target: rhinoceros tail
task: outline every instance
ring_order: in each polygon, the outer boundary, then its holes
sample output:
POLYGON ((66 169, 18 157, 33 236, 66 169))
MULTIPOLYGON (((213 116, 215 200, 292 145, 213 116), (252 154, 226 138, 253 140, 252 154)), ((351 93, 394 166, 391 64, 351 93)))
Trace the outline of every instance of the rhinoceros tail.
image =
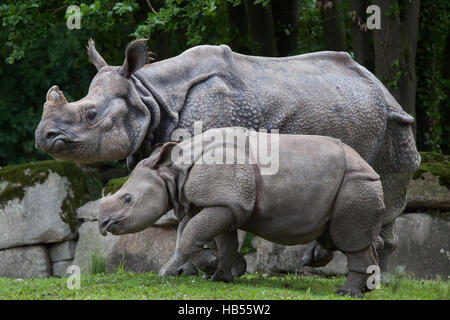
POLYGON ((395 112, 389 112, 387 116, 388 116, 388 120, 391 120, 399 122, 405 124, 413 124, 414 122, 414 118, 408 114, 402 114, 395 112))

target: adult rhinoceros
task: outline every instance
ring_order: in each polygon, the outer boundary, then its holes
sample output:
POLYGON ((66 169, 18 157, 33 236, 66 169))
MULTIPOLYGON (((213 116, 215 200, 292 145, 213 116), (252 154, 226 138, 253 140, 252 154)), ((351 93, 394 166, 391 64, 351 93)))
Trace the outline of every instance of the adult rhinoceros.
MULTIPOLYGON (((204 45, 194 47, 173 58, 149 64, 147 48, 144 41, 133 41, 126 49, 123 66, 109 66, 96 50, 91 40, 88 47, 89 58, 98 71, 91 83, 87 96, 78 101, 68 103, 56 85, 48 91, 41 122, 36 131, 36 147, 57 158, 86 163, 127 158, 130 169, 143 157, 148 156, 152 145, 170 140, 174 129, 187 128, 192 134, 194 121, 202 121, 203 129, 238 126, 256 129, 279 129, 280 133, 325 135, 340 139, 355 149, 381 175, 386 209, 382 217, 382 236, 385 247, 382 258, 382 267, 386 265, 387 259, 396 246, 395 220, 402 212, 406 204, 406 193, 408 182, 420 163, 411 128, 414 119, 405 112, 378 79, 344 52, 320 52, 282 58, 255 57, 232 52, 227 45, 216 46, 204 45)), ((304 265, 319 266, 328 263, 333 255, 312 242, 303 259, 304 265)), ((179 268, 175 254, 162 273, 172 274, 179 268)), ((185 225, 181 221, 178 234, 180 235, 185 225)))

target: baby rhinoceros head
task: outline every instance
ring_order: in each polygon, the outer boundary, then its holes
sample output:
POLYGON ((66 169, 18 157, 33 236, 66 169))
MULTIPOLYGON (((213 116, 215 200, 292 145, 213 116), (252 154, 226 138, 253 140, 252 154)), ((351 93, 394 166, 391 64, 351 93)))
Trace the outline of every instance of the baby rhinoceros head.
POLYGON ((99 230, 102 235, 106 235, 108 231, 115 235, 138 232, 143 230, 152 225, 164 214, 169 210, 169 196, 164 182, 156 170, 149 167, 143 159, 132 172, 126 183, 114 194, 101 199, 99 209, 99 230))

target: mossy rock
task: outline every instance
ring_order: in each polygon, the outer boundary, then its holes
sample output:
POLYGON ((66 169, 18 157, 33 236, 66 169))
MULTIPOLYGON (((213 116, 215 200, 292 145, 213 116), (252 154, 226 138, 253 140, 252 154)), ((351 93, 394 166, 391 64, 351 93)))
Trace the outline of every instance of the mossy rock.
POLYGON ((76 217, 75 215, 76 209, 88 201, 96 199, 101 196, 101 183, 94 177, 87 177, 79 167, 75 163, 67 161, 61 161, 49 160, 45 161, 27 163, 0 168, 0 208, 3 208, 10 200, 17 199, 22 200, 25 194, 25 188, 34 186, 45 182, 51 172, 58 174, 59 176, 67 178, 70 183, 71 192, 69 192, 62 204, 62 210, 61 219, 70 226, 71 230, 74 231, 76 226, 76 217))
POLYGON ((103 192, 104 196, 108 195, 109 194, 113 194, 119 190, 122 186, 128 180, 128 176, 124 177, 109 180, 103 189, 103 192))
POLYGON ((448 189, 450 189, 450 156, 437 153, 427 152, 420 152, 421 158, 422 158, 420 167, 419 168, 414 175, 413 179, 423 178, 424 173, 428 172, 435 176, 439 178, 439 184, 446 187, 448 189))

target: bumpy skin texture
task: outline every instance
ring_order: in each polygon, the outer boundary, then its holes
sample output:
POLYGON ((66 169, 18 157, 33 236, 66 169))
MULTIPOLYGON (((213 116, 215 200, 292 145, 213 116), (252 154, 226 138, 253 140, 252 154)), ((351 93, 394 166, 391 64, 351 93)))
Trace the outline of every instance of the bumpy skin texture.
MULTIPOLYGON (((100 221, 125 215, 132 220, 155 222, 169 207, 174 207, 177 215, 185 222, 179 245, 177 262, 180 266, 190 260, 200 269, 210 275, 212 280, 229 282, 233 280, 231 270, 237 256, 237 229, 248 231, 270 241, 287 245, 303 244, 319 238, 327 238, 327 248, 344 252, 348 258, 349 275, 340 293, 361 296, 366 289, 367 269, 370 265, 378 265, 378 255, 382 241, 379 235, 381 228, 381 217, 384 207, 382 186, 378 174, 350 147, 338 140, 327 137, 311 135, 279 135, 278 170, 270 175, 262 175, 262 165, 249 163, 211 164, 201 163, 201 156, 212 150, 217 154, 224 144, 205 139, 201 149, 189 156, 190 162, 186 161, 186 152, 179 158, 172 156, 180 151, 172 144, 163 145, 149 160, 142 161, 133 172, 129 180, 115 195, 102 199, 99 215, 100 221), (151 197, 139 196, 137 202, 124 209, 115 199, 127 194, 151 194, 151 197), (167 186, 157 186, 168 193, 168 197, 156 196, 155 184, 160 176, 167 186), (217 244, 217 257, 202 248, 214 238, 217 244), (155 175, 147 183, 149 187, 140 190, 144 185, 138 180, 155 175), (161 208, 156 210, 142 210, 138 208, 161 208), (146 166, 151 175, 142 171, 146 166), (168 206, 165 198, 171 199, 168 206), (154 188, 150 193, 145 189, 154 188), (204 255, 212 257, 209 261, 204 255)), ((224 134, 237 128, 222 128, 215 131, 222 132, 227 150, 247 150, 247 146, 235 145, 233 135, 224 134)), ((258 146, 255 142, 257 137, 271 135, 239 129, 238 137, 248 133, 248 154, 252 154, 258 146)), ((199 136, 199 140, 190 139, 178 145, 183 150, 195 150, 204 135, 208 135, 208 131, 199 136)), ((135 230, 123 224, 108 230, 119 234, 135 230)))
MULTIPOLYGON (((194 121, 202 121, 203 129, 236 126, 258 129, 279 129, 280 133, 324 135, 339 139, 356 150, 380 175, 385 195, 386 209, 382 216, 383 227, 382 234, 386 249, 383 254, 383 266, 396 244, 394 222, 404 209, 406 202, 406 188, 420 161, 411 130, 412 118, 406 114, 388 91, 375 76, 351 59, 349 54, 341 52, 320 52, 284 58, 271 58, 247 56, 232 52, 228 46, 196 46, 176 57, 144 66, 147 52, 142 42, 134 42, 127 49, 124 64, 120 67, 107 66, 91 42, 89 46, 90 59, 100 71, 92 81, 87 98, 73 103, 66 103, 62 97, 53 100, 50 92, 41 122, 36 132, 36 146, 58 158, 86 162, 127 158, 131 169, 141 159, 149 155, 152 145, 170 140, 175 128, 187 128, 192 134, 194 121), (98 110, 96 118, 89 123, 85 111, 92 105, 98 110)), ((307 265, 320 265, 328 261, 326 252, 304 258, 307 265), (316 257, 326 257, 321 261, 316 261, 316 257)), ((320 247, 313 245, 311 252, 320 252, 320 247)))

